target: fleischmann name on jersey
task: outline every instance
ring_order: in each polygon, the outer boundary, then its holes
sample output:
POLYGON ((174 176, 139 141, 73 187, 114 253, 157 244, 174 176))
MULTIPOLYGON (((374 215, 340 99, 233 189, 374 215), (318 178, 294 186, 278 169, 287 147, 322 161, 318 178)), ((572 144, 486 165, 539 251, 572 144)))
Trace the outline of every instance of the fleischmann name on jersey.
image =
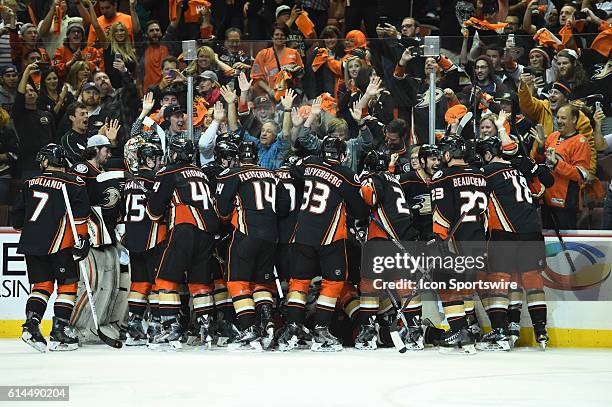
POLYGON ((250 179, 255 178, 274 178, 275 176, 273 172, 268 170, 261 169, 261 170, 257 169, 259 170, 253 170, 242 172, 239 173, 238 176, 241 182, 244 182, 250 179))

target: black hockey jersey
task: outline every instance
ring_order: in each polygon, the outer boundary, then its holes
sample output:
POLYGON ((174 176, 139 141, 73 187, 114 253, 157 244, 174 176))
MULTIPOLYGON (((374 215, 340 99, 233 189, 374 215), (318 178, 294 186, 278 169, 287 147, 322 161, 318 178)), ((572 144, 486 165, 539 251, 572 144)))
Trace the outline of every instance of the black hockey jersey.
POLYGON ((411 171, 407 173, 401 173, 399 181, 404 192, 409 207, 418 210, 418 214, 414 218, 413 225, 419 232, 419 240, 429 240, 432 236, 433 231, 432 220, 432 207, 430 189, 428 182, 422 177, 418 171, 411 171))
POLYGON ((483 171, 487 182, 489 218, 488 225, 489 230, 499 230, 516 233, 536 233, 541 231, 539 219, 529 186, 526 178, 509 163, 494 162, 484 166, 483 171))
POLYGON ((147 205, 147 211, 152 220, 159 221, 168 210, 168 230, 179 224, 191 224, 208 233, 217 233, 219 222, 214 210, 211 192, 208 185, 209 181, 201 169, 193 165, 181 162, 171 164, 159 170, 155 178, 155 183, 147 205))
POLYGON ((487 197, 486 180, 482 171, 466 165, 448 167, 440 171, 432 177, 431 188, 431 198, 433 206, 432 216, 433 220, 433 232, 443 239, 447 239, 452 229, 460 222, 453 236, 453 241, 480 241, 485 240, 485 229, 486 213, 488 201, 487 197))
POLYGON ((139 174, 124 184, 122 197, 125 204, 123 221, 125 225, 125 232, 122 238, 122 244, 131 252, 142 252, 154 247, 165 239, 167 228, 162 219, 153 221, 146 212, 147 200, 148 202, 147 193, 153 190, 155 175, 153 171, 144 169, 139 171, 139 174))
POLYGON ((369 209, 360 195, 360 182, 357 176, 350 168, 340 165, 327 162, 320 157, 312 156, 304 159, 291 169, 291 176, 304 184, 304 188, 295 231, 292 241, 299 243, 313 246, 328 245, 334 242, 349 237, 346 224, 347 210, 355 219, 366 219, 369 215, 369 209))
POLYGON ((114 229, 120 219, 121 197, 121 187, 118 179, 113 179, 102 182, 97 182, 96 177, 103 172, 86 161, 75 165, 71 169, 72 172, 80 177, 85 181, 90 205, 94 208, 92 212, 92 243, 95 245, 112 242, 103 240, 104 232, 102 229, 102 220, 105 225, 111 241, 115 242, 115 236, 114 229))
POLYGON ((276 171, 276 176, 279 180, 279 184, 283 185, 289 194, 290 201, 289 210, 289 214, 278 218, 279 243, 289 243, 294 232, 299 208, 298 201, 298 197, 302 198, 303 190, 303 184, 300 182, 295 182, 290 173, 289 168, 282 167, 276 171))
POLYGON ((370 221, 368 229, 368 241, 377 238, 389 239, 388 233, 391 233, 393 238, 400 240, 412 240, 417 237, 418 232, 412 227, 413 219, 405 196, 399 180, 399 176, 394 175, 387 172, 369 174, 363 178, 361 189, 361 194, 365 201, 372 209, 372 216, 384 225, 384 230, 374 221, 370 221))
POLYGON ((237 230, 246 235, 272 242, 277 242, 278 238, 277 218, 276 214, 277 184, 274 172, 255 165, 244 165, 240 167, 228 169, 220 173, 217 179, 217 187, 215 195, 217 214, 224 219, 231 218, 231 222, 237 230))
POLYGON ((87 233, 87 222, 90 212, 90 206, 84 181, 80 177, 64 172, 49 171, 26 181, 13 209, 13 227, 21 232, 18 249, 18 253, 33 255, 45 255, 54 253, 74 245, 74 239, 68 218, 62 190, 62 184, 66 187, 72 210, 78 235, 83 236, 87 233))

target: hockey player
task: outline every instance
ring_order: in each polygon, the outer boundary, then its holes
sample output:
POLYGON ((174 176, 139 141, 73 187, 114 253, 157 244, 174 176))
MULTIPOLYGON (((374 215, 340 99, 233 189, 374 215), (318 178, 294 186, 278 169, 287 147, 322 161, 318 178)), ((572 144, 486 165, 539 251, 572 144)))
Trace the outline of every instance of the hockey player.
MULTIPOLYGON (((374 220, 369 222, 367 240, 386 240, 393 239, 403 241, 417 240, 418 231, 412 227, 413 218, 398 177, 387 171, 389 164, 388 158, 382 152, 372 151, 366 155, 364 162, 364 168, 367 173, 362 179, 361 194, 365 202, 371 209, 374 220)), ((362 278, 360 282, 360 330, 355 342, 355 348, 365 350, 376 349, 376 332, 373 321, 379 308, 379 293, 375 290, 371 279, 362 278)), ((411 318, 407 320, 415 325, 408 328, 420 328, 419 316, 415 319, 411 318)), ((401 291, 402 296, 410 297, 410 293, 401 291)), ((420 308, 420 298, 417 304, 420 308)))
MULTIPOLYGON (((443 251, 442 255, 446 257, 445 249, 448 239, 454 244, 457 255, 482 255, 474 248, 466 253, 459 242, 482 242, 484 251, 485 231, 485 214, 487 207, 486 182, 482 173, 467 164, 465 158, 467 153, 464 139, 455 137, 445 137, 438 143, 441 153, 442 164, 447 166, 433 176, 431 186, 431 196, 433 207, 433 231, 443 251), (454 235, 450 236, 450 231, 456 227, 454 235)), ((462 293, 458 291, 440 290, 439 294, 450 329, 442 337, 439 344, 441 352, 446 353, 457 351, 470 354, 475 354, 474 339, 468 330, 468 321, 466 317, 466 308, 473 308, 473 303, 467 306, 464 302, 462 293)), ((466 270, 463 277, 457 274, 457 279, 471 279, 474 270, 466 270)))
POLYGON ((216 193, 216 211, 222 219, 230 219, 235 228, 228 249, 227 287, 232 298, 241 334, 228 344, 228 350, 262 350, 262 341, 265 347, 269 346, 273 336, 272 309, 275 286, 273 269, 276 244, 278 239, 277 220, 275 215, 277 194, 285 189, 278 188, 274 173, 257 165, 257 145, 253 142, 244 141, 240 146, 240 166, 226 170, 217 177, 218 183, 216 193))
MULTIPOLYGON (((227 263, 227 250, 229 237, 233 231, 233 226, 229 224, 220 223, 215 255, 211 259, 211 270, 213 270, 214 286, 214 300, 216 312, 215 333, 217 337, 216 342, 217 346, 224 347, 230 339, 237 336, 239 332, 234 324, 235 320, 235 313, 231 298, 229 295, 226 282, 224 277, 227 273, 226 267, 227 263)), ((215 161, 211 163, 203 165, 202 169, 206 173, 209 180, 209 188, 211 192, 216 191, 217 181, 216 177, 223 171, 228 168, 232 168, 238 165, 239 151, 238 145, 233 142, 225 140, 217 141, 215 148, 215 161)))
POLYGON ((338 296, 341 292, 347 276, 346 240, 348 236, 346 225, 347 211, 356 219, 366 219, 369 214, 369 209, 359 194, 360 183, 354 172, 341 164, 346 158, 346 145, 342 140, 328 136, 323 141, 321 147, 321 157, 311 156, 301 161, 291 169, 292 177, 304 183, 304 191, 295 232, 292 240, 295 244, 293 255, 294 259, 288 294, 287 328, 279 340, 279 349, 288 351, 296 347, 298 340, 298 324, 304 323, 306 297, 311 279, 320 271, 322 277, 321 290, 317 303, 312 351, 338 351, 343 349, 340 341, 329 332, 329 325, 332 318, 338 296))
MULTIPOLYGON (((488 228, 489 232, 488 254, 489 270, 488 280, 492 282, 510 281, 511 272, 518 272, 523 286, 527 292, 528 309, 531 317, 537 342, 544 348, 548 339, 546 331, 546 304, 544 296, 542 273, 545 262, 545 253, 544 240, 538 220, 538 216, 533 200, 532 193, 523 174, 510 163, 502 158, 503 150, 500 139, 492 138, 477 141, 476 150, 486 164, 483 170, 487 181, 489 218, 488 228)), ((484 336, 477 345, 477 349, 486 350, 501 350, 506 351, 510 349, 507 314, 509 300, 507 290, 496 290, 486 294, 484 304, 492 325, 492 331, 484 336)), ((532 168, 525 170, 535 178, 541 169, 533 162, 532 168)))
POLYGON ((115 228, 119 219, 121 194, 118 180, 114 179, 98 183, 96 177, 105 171, 105 166, 111 155, 111 143, 106 136, 98 134, 89 138, 84 154, 85 161, 74 165, 70 170, 85 181, 92 211, 90 230, 94 231, 91 237, 93 247, 114 245, 116 241, 115 228))
POLYGON ((87 256, 89 249, 89 237, 87 233, 87 221, 90 210, 88 198, 83 179, 65 172, 66 161, 64 148, 56 144, 48 144, 40 150, 36 157, 43 174, 26 181, 16 203, 12 217, 14 228, 21 231, 18 252, 24 254, 27 268, 29 282, 33 287, 26 303, 26 320, 23 326, 22 340, 42 353, 46 351, 47 343, 40 331, 39 326, 46 309, 48 301, 54 290, 54 284, 57 283, 57 297, 54 304, 54 314, 49 346, 49 350, 74 350, 78 348, 78 338, 69 324, 75 302, 79 277, 78 262, 87 256), (68 217, 62 189, 65 185, 71 204, 79 240, 75 243, 68 217))
MULTIPOLYGON (((428 241, 432 238, 433 229, 432 218, 432 208, 430 190, 430 185, 432 177, 439 170, 440 164, 440 153, 438 148, 434 145, 425 144, 420 146, 418 154, 419 168, 416 170, 408 172, 402 172, 400 175, 400 183, 404 192, 409 207, 416 212, 413 225, 419 232, 419 240, 428 241)), ((391 166, 395 165, 393 154, 391 160, 391 166)))
POLYGON ((147 143, 140 146, 137 153, 139 166, 138 172, 133 179, 128 180, 123 189, 123 200, 125 204, 125 215, 123 220, 125 225, 125 233, 122 238, 122 244, 130 251, 131 283, 128 299, 129 313, 126 346, 143 345, 147 343, 147 338, 151 338, 160 333, 161 328, 158 304, 158 291, 153 286, 166 234, 166 225, 161 221, 153 222, 146 213, 147 195, 153 189, 155 173, 159 168, 164 152, 154 144, 147 143), (148 325, 149 333, 145 333, 143 325, 143 319, 148 303, 152 318, 148 325))
POLYGON ((168 235, 166 247, 162 254, 155 282, 159 292, 159 306, 162 323, 162 333, 153 340, 159 344, 168 344, 175 349, 181 348, 180 338, 182 334, 179 313, 181 304, 178 289, 179 284, 184 282, 186 272, 188 285, 197 322, 200 327, 202 336, 207 337, 211 326, 211 314, 213 307, 213 288, 209 263, 214 245, 214 236, 218 229, 218 219, 214 211, 207 178, 202 170, 192 164, 195 152, 194 145, 190 139, 176 138, 169 145, 169 164, 157 173, 152 193, 149 198, 146 210, 153 221, 159 221, 168 212, 168 235))

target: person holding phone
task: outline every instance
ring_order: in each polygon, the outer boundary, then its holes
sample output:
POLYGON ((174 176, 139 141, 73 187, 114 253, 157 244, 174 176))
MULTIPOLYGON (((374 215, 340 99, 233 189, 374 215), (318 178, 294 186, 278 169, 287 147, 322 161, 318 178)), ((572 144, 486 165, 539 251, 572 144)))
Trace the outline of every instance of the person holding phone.
POLYGON ((40 173, 40 169, 36 159, 37 152, 44 146, 56 140, 55 128, 53 115, 49 112, 41 110, 37 107, 38 93, 35 87, 29 81, 30 77, 34 72, 40 75, 38 66, 35 62, 26 66, 18 87, 12 114, 16 130, 20 141, 19 150, 19 159, 17 162, 17 170, 18 176, 27 179, 32 177, 40 173))

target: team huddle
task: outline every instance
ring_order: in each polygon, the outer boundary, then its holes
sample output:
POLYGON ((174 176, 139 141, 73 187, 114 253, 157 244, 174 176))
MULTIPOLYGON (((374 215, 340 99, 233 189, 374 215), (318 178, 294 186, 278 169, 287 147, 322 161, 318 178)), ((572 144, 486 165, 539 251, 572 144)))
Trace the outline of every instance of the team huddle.
MULTIPOLYGON (((476 350, 509 351, 521 333, 519 324, 524 288, 536 340, 543 348, 547 344, 546 309, 541 272, 545 263, 544 243, 537 211, 537 200, 554 181, 548 167, 525 157, 515 157, 495 136, 468 144, 463 138, 446 136, 435 145, 420 145, 417 165, 401 164, 397 156, 371 150, 364 158, 364 171, 359 175, 343 164, 347 157, 347 144, 331 135, 322 140, 320 156, 290 157, 278 171, 258 167, 257 145, 228 133, 217 140, 214 162, 200 167, 194 164, 196 151, 193 141, 175 136, 163 145, 156 137, 129 142, 124 171, 105 171, 111 142, 103 135, 89 138, 82 161, 67 168, 66 153, 60 145, 48 144, 37 156, 43 174, 26 181, 14 210, 14 227, 22 231, 18 251, 24 254, 32 290, 27 302, 22 339, 38 350, 71 350, 79 347, 79 337, 71 321, 79 293, 79 270, 89 267, 106 250, 120 248, 129 252, 129 279, 127 309, 117 317, 126 346, 147 346, 152 349, 180 349, 184 344, 251 351, 309 349, 316 351, 338 351, 350 344, 363 351, 391 345, 401 350, 422 350, 427 345, 438 346, 441 352, 473 354, 476 350), (437 293, 450 329, 443 331, 422 315, 421 290, 376 290, 371 279, 359 276, 361 248, 366 241, 428 242, 443 255, 460 256, 469 248, 488 255, 487 272, 477 278, 491 282, 516 281, 519 288, 484 290, 477 292, 493 329, 483 336, 474 309, 474 291, 441 290, 437 293), (40 330, 40 324, 54 289, 57 293, 49 345, 40 330), (529 242, 529 253, 518 256, 487 242, 529 242), (469 157, 479 156, 478 165, 469 157)), ((468 272, 462 278, 476 278, 468 272)))

